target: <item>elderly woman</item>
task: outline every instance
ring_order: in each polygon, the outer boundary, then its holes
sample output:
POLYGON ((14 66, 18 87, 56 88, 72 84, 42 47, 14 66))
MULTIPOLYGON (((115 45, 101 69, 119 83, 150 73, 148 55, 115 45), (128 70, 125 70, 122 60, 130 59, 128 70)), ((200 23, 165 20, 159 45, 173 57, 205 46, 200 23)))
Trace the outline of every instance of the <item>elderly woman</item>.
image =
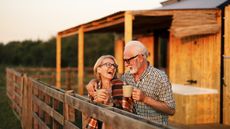
POLYGON ((105 104, 111 104, 111 99, 112 83, 111 81, 116 78, 117 66, 117 65, 116 61, 114 57, 110 55, 103 55, 105 56, 101 56, 96 62, 94 66, 94 74, 97 84, 97 85, 93 87, 95 88, 93 94, 92 92, 90 93, 89 94, 91 98, 94 102, 105 104))
MULTIPOLYGON (((99 58, 96 62, 94 66, 94 73, 95 77, 96 83, 90 83, 86 86, 89 87, 90 85, 94 85, 94 91, 89 92, 89 96, 91 100, 97 103, 106 104, 104 105, 109 105, 123 109, 127 111, 133 112, 132 105, 132 101, 133 100, 122 97, 122 88, 123 82, 118 79, 116 75, 117 71, 117 66, 118 68, 116 61, 114 57, 110 55, 104 55, 99 58)), ((91 118, 88 123, 86 127, 88 129, 97 129, 104 128, 102 122, 93 118, 91 118)))

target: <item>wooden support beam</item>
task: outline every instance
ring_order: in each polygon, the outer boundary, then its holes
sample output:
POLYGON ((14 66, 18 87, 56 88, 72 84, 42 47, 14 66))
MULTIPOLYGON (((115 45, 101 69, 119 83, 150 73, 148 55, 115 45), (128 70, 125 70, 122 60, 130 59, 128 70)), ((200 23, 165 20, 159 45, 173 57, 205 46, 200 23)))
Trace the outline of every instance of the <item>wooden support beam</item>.
POLYGON ((124 34, 125 38, 125 45, 128 41, 132 40, 132 33, 133 29, 132 31, 133 22, 132 19, 133 21, 133 16, 131 12, 130 11, 126 11, 125 14, 125 33, 124 31, 125 35, 124 34))
POLYGON ((115 43, 114 47, 115 45, 114 50, 115 53, 114 54, 118 64, 118 75, 119 75, 123 74, 124 70, 123 61, 123 52, 124 44, 123 39, 116 39, 115 43))
POLYGON ((57 35, 56 40, 56 86, 57 88, 61 88, 61 36, 59 35, 57 35))
POLYGON ((87 32, 96 30, 104 28, 111 26, 113 26, 124 22, 124 18, 119 18, 121 19, 117 19, 113 21, 102 23, 98 24, 100 23, 95 23, 92 25, 88 24, 90 25, 85 25, 84 28, 84 32, 87 32))
MULTIPOLYGON (((125 44, 132 40, 132 33, 133 29, 132 31, 133 22, 132 19, 133 21, 133 16, 131 12, 130 11, 126 11, 125 14, 125 20, 124 24, 125 24, 124 30, 125 30, 124 34, 125 44)), ((123 62, 121 67, 124 67, 124 63, 123 62)), ((125 70, 127 70, 126 68, 125 70)))
POLYGON ((79 33, 78 37, 79 35, 78 40, 78 93, 81 95, 83 95, 83 84, 84 84, 83 80, 84 74, 84 32, 83 27, 82 25, 79 29, 79 31, 78 35, 79 33))
POLYGON ((230 100, 230 71, 229 73, 230 69, 230 5, 228 5, 225 9, 224 26, 225 26, 224 31, 224 43, 225 43, 223 47, 224 47, 224 77, 223 96, 223 124, 230 125, 230 114, 229 110, 230 100))

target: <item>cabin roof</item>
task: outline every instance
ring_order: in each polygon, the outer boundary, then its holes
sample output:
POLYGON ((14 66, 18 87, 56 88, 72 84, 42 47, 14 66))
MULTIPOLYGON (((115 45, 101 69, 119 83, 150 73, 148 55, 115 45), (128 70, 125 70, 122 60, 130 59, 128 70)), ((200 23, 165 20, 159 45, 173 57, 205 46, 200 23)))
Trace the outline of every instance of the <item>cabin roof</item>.
MULTIPOLYGON (((135 18, 134 17, 133 24, 133 33, 135 34, 146 32, 150 32, 153 30, 161 29, 164 28, 175 27, 174 21, 178 21, 179 20, 174 20, 181 17, 186 17, 183 15, 193 15, 192 17, 188 17, 187 20, 190 19, 189 23, 193 24, 204 20, 197 18, 197 15, 199 18, 200 14, 199 13, 195 15, 196 14, 190 13, 185 14, 183 13, 178 15, 178 17, 176 18, 173 13, 173 10, 186 10, 190 9, 199 10, 209 10, 209 12, 205 14, 201 16, 208 17, 206 16, 211 17, 211 23, 206 23, 209 24, 216 24, 218 23, 212 21, 215 20, 216 14, 215 12, 211 11, 216 9, 221 8, 229 4, 230 4, 230 0, 168 0, 173 2, 169 4, 168 3, 163 6, 164 7, 148 10, 134 10, 130 11, 135 18), (172 21, 174 19, 172 26, 170 25, 172 21), (211 12, 211 15, 208 13, 211 12), (196 21, 194 22, 191 21, 196 21)), ((62 37, 68 36, 70 35, 77 34, 80 27, 84 27, 84 32, 94 33, 95 32, 112 32, 123 33, 124 31, 124 23, 125 19, 124 19, 126 11, 119 11, 121 12, 114 13, 108 16, 103 17, 99 19, 96 19, 87 23, 81 24, 77 26, 58 32, 59 35, 62 35, 62 37)), ((183 23, 183 19, 179 21, 183 23)), ((214 28, 220 28, 216 26, 215 26, 214 28)))
POLYGON ((176 0, 178 1, 172 4, 162 5, 164 6, 156 9, 159 10, 157 9, 161 10, 165 10, 180 9, 211 9, 220 8, 225 5, 229 4, 230 2, 229 0, 176 0))

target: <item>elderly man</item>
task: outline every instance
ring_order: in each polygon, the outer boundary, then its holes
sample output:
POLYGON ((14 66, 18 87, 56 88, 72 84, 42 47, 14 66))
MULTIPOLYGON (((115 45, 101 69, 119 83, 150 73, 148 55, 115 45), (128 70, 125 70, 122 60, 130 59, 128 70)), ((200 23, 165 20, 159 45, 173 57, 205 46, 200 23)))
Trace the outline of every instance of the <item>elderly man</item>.
MULTIPOLYGON (((168 115, 173 115, 175 112, 175 102, 173 96, 171 85, 166 74, 150 65, 147 59, 149 53, 147 49, 141 42, 137 41, 130 41, 125 45, 124 54, 124 58, 125 66, 129 69, 121 78, 124 82, 135 87, 132 93, 132 97, 135 103, 134 105, 137 115, 138 115, 149 120, 163 124, 168 124, 168 115)), ((93 93, 93 88, 95 84, 92 80, 87 86, 87 90, 89 91, 89 95, 93 93)))
POLYGON ((137 115, 139 115, 150 120, 159 122, 163 124, 167 124, 168 122, 168 115, 173 115, 175 112, 175 102, 173 98, 173 95, 171 85, 166 74, 150 65, 148 61, 147 60, 149 53, 147 49, 141 42, 137 41, 130 41, 125 45, 124 54, 124 59, 125 65, 128 69, 129 71, 125 73, 122 77, 122 80, 131 85, 135 87, 134 88, 132 95, 133 100, 134 99, 135 103, 135 107, 137 115))

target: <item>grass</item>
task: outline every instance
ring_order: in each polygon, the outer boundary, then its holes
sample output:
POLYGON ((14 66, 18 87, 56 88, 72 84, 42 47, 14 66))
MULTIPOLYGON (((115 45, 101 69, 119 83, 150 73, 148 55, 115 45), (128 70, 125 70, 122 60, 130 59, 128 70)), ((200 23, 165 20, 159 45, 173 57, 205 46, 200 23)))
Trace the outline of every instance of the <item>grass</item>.
POLYGON ((0 102, 0 129, 21 129, 20 121, 17 118, 14 114, 10 107, 10 103, 11 103, 9 99, 6 94, 6 81, 5 70, 5 66, 1 65, 0 66, 0 99, 1 97, 0 102))

